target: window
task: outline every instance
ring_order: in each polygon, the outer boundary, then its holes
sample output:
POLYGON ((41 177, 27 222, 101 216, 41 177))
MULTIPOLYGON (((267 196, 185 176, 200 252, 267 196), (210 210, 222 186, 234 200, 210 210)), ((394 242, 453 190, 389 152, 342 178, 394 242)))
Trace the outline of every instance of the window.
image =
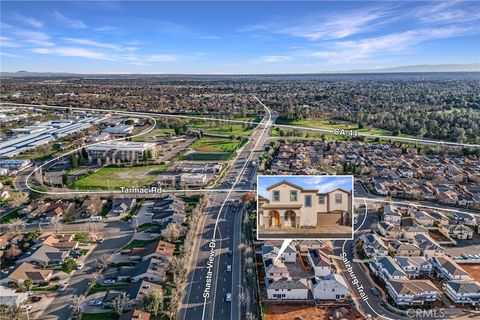
POLYGON ((296 202, 298 198, 297 197, 297 192, 296 190, 292 190, 291 192, 290 190, 290 201, 292 202, 296 202))
POLYGON ((280 200, 280 191, 273 191, 273 201, 279 202, 280 200))
POLYGON ((318 203, 321 204, 325 204, 325 195, 319 195, 319 199, 318 203))
POLYGON ((305 195, 305 207, 310 207, 312 206, 311 197, 313 196, 309 195, 305 195))
POLYGON ((343 199, 342 194, 335 194, 335 203, 338 204, 342 204, 343 199))

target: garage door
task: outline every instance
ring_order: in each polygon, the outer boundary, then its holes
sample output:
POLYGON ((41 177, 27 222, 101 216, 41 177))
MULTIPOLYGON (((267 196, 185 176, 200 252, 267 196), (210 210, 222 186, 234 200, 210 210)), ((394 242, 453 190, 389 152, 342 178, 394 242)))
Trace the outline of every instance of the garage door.
POLYGON ((342 213, 317 213, 317 226, 334 225, 341 225, 342 223, 342 213))

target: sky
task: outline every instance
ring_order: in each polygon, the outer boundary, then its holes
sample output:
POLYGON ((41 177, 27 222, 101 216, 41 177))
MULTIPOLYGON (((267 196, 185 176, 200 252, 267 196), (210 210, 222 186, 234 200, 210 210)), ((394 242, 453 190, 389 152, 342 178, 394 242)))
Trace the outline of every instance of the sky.
POLYGON ((274 184, 285 180, 289 182, 304 188, 305 189, 315 189, 322 193, 331 191, 338 188, 341 188, 347 191, 352 191, 352 176, 258 176, 258 193, 265 198, 269 198, 269 192, 265 189, 274 184))
POLYGON ((480 62, 480 6, 477 2, 437 1, 374 1, 336 1, 283 2, 260 1, 228 2, 92 1, 1 1, 0 61, 1 71, 15 72, 21 70, 37 72, 120 73, 244 74, 275 73, 308 73, 362 69, 371 69, 422 64, 467 64, 480 62))

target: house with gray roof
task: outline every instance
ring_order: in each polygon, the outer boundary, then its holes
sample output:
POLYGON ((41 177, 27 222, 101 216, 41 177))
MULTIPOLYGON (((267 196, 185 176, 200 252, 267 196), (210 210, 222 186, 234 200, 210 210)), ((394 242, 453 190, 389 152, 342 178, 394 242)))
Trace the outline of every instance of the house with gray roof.
POLYGON ((119 272, 117 276, 118 281, 124 281, 128 280, 134 282, 145 280, 163 283, 166 276, 165 263, 161 260, 153 257, 146 260, 142 261, 138 263, 133 267, 121 267, 119 272))
POLYGON ((389 252, 387 247, 384 242, 378 235, 370 233, 366 234, 363 234, 362 237, 363 240, 362 247, 363 250, 366 255, 371 258, 374 257, 387 256, 389 252))
POLYGON ((378 276, 386 281, 391 280, 403 280, 408 279, 407 275, 402 269, 395 261, 392 257, 388 256, 382 257, 375 258, 369 263, 374 265, 374 267, 370 269, 378 276))
POLYGON ((310 287, 312 292, 313 298, 317 300, 334 300, 345 299, 348 295, 348 286, 342 276, 338 274, 329 274, 328 276, 320 277, 312 277, 309 282, 310 287))
POLYGON ((450 258, 446 256, 437 256, 432 258, 432 264, 434 269, 439 277, 448 279, 449 280, 470 280, 469 273, 459 266, 455 261, 450 258))
POLYGON ((427 280, 392 280, 387 282, 387 291, 392 299, 393 299, 398 306, 403 306, 424 305, 425 303, 432 302, 436 301, 438 299, 439 291, 431 281, 427 280))
POLYGON ((476 282, 468 281, 448 281, 443 286, 445 293, 454 303, 467 304, 474 306, 478 306, 480 303, 480 283, 476 282))
POLYGON ((383 209, 382 216, 382 221, 388 222, 393 224, 396 225, 400 225, 401 223, 402 214, 401 213, 397 207, 391 204, 386 204, 383 209))
POLYGON ((433 267, 432 263, 426 258, 421 256, 396 256, 395 259, 400 268, 406 273, 409 278, 417 278, 423 275, 431 274, 433 267))
POLYGON ((267 295, 268 299, 283 300, 304 300, 308 299, 309 294, 309 290, 306 279, 300 279, 296 280, 292 279, 280 279, 275 281, 272 279, 266 279, 267 295))
POLYGON ((69 251, 63 251, 51 246, 47 245, 42 245, 38 247, 33 251, 29 251, 19 259, 16 262, 17 264, 25 262, 32 263, 41 266, 45 267, 46 266, 58 264, 62 264, 69 255, 69 251))

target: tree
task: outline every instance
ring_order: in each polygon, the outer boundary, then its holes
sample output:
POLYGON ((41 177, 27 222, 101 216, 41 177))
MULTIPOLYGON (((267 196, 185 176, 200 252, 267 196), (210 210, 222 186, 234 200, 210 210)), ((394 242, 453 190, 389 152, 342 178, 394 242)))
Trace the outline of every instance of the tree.
POLYGON ((0 319, 4 319, 21 320, 27 319, 27 317, 24 311, 19 307, 12 306, 0 305, 0 319))
POLYGON ((145 312, 149 312, 155 316, 158 316, 161 311, 163 307, 163 293, 158 290, 154 290, 156 291, 151 291, 144 295, 139 304, 139 309, 145 311, 145 312))
POLYGON ((75 295, 74 297, 73 295, 71 306, 74 311, 75 318, 77 319, 81 319, 82 310, 82 306, 85 300, 85 296, 83 295, 75 295))
POLYGON ((8 249, 7 249, 5 253, 5 258, 9 260, 13 260, 17 258, 22 252, 18 247, 12 247, 8 249))
POLYGON ((29 242, 35 240, 40 237, 42 233, 41 231, 37 229, 37 230, 29 232, 25 235, 24 240, 29 242))
POLYGON ((245 203, 247 202, 251 202, 251 201, 255 200, 255 196, 254 192, 249 192, 245 193, 245 194, 241 196, 241 201, 245 203))
POLYGON ((23 284, 25 288, 27 291, 31 291, 31 290, 33 286, 33 281, 29 278, 28 277, 24 280, 23 284))
POLYGON ((129 300, 128 296, 124 291, 122 294, 115 297, 112 303, 112 306, 118 315, 121 315, 129 300))
POLYGON ((72 154, 70 157, 70 162, 72 169, 74 169, 78 168, 78 160, 75 154, 72 154))
POLYGON ((168 242, 172 242, 176 240, 180 235, 180 231, 178 227, 175 223, 170 223, 167 227, 165 231, 165 238, 166 238, 168 242))
POLYGON ((72 258, 67 258, 63 264, 62 269, 64 272, 68 274, 69 273, 76 268, 76 264, 75 260, 71 259, 72 258))

